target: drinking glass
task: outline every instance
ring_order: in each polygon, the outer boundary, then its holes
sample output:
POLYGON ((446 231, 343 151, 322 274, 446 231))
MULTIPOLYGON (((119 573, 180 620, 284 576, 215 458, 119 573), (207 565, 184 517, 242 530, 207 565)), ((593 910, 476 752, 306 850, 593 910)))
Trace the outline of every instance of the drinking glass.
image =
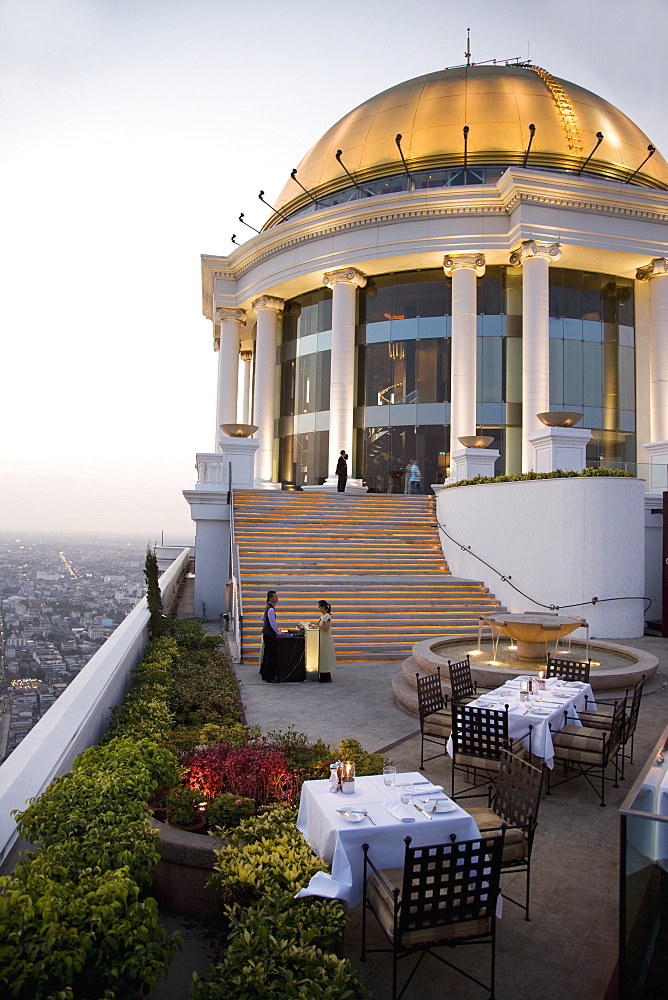
POLYGON ((412 800, 413 792, 413 783, 406 783, 399 786, 400 792, 400 799, 402 804, 410 804, 412 800))
POLYGON ((383 781, 386 786, 394 786, 396 778, 396 766, 383 766, 383 781))

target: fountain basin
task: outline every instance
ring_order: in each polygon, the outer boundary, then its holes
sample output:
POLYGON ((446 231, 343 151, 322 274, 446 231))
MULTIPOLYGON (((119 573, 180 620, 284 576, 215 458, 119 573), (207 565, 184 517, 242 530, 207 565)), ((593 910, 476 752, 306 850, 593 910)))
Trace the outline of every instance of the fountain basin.
MULTIPOLYGON (((434 672, 439 668, 447 689, 449 682, 447 660, 455 662, 469 655, 473 680, 481 687, 496 687, 513 678, 545 669, 545 646, 541 643, 542 656, 536 659, 516 660, 516 651, 508 648, 510 642, 502 640, 498 643, 496 660, 493 664, 493 640, 485 637, 480 644, 480 654, 471 653, 479 647, 476 638, 470 636, 432 637, 416 644, 412 648, 412 659, 422 674, 434 672)), ((572 641, 570 652, 559 650, 557 656, 583 661, 591 657, 590 683, 594 691, 622 691, 634 685, 644 674, 646 681, 657 672, 658 658, 650 653, 628 646, 601 640, 589 641, 588 652, 585 643, 572 641)))
POLYGON ((546 662, 551 642, 554 650, 562 638, 579 628, 589 628, 586 619, 575 616, 561 616, 549 613, 530 613, 516 614, 502 612, 480 616, 481 629, 483 624, 491 627, 493 636, 503 635, 515 640, 517 659, 525 661, 539 660, 542 656, 546 662))

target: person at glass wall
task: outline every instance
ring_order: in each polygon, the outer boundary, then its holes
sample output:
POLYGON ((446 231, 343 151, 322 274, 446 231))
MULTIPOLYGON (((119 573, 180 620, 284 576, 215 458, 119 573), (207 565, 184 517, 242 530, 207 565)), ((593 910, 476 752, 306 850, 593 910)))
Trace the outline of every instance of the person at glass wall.
POLYGON ((409 483, 411 495, 422 495, 422 475, 416 458, 412 458, 410 465, 410 478, 409 483))

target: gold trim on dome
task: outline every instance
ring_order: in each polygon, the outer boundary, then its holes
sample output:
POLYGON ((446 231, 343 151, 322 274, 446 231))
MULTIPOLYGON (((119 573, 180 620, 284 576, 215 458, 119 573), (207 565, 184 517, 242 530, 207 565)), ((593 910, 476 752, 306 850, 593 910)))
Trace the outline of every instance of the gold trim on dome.
POLYGON ((551 93, 563 122, 569 149, 582 153, 584 149, 579 123, 576 114, 565 89, 558 80, 541 67, 533 65, 529 67, 539 76, 551 93))

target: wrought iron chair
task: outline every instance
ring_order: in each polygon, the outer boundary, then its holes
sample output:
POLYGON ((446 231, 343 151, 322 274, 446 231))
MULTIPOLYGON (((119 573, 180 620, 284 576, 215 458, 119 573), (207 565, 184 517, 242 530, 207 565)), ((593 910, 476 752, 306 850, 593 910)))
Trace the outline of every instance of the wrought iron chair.
POLYGON ((502 711, 470 705, 462 705, 455 703, 452 707, 453 718, 452 735, 452 779, 451 798, 456 799, 479 797, 483 793, 475 790, 488 786, 489 781, 495 779, 499 769, 502 754, 505 749, 523 759, 527 759, 527 750, 521 741, 528 737, 529 743, 528 754, 531 754, 531 725, 526 734, 512 741, 508 737, 508 705, 502 711), (455 771, 464 771, 468 775, 473 770, 473 786, 471 791, 455 794, 455 771), (485 775, 479 783, 477 776, 479 771, 485 775))
POLYGON ((562 780, 554 783, 550 770, 547 774, 546 795, 551 794, 551 788, 583 775, 595 792, 599 793, 591 778, 596 776, 600 776, 600 806, 605 807, 605 780, 614 780, 614 787, 618 787, 618 779, 620 772, 618 760, 625 718, 625 699, 614 703, 613 713, 609 729, 605 730, 592 727, 568 724, 558 732, 553 732, 554 761, 564 766, 565 774, 562 780), (606 770, 611 762, 614 767, 614 779, 606 777, 606 770))
POLYGON ((462 704, 477 698, 477 685, 472 679, 469 656, 468 655, 462 660, 454 663, 448 660, 448 666, 451 690, 451 700, 453 704, 458 703, 462 704))
MULTIPOLYGON (((437 744, 442 748, 442 754, 446 755, 446 746, 452 727, 452 715, 447 709, 447 696, 443 695, 439 665, 436 672, 422 677, 416 673, 418 701, 421 735, 421 759, 420 770, 424 770, 424 746, 425 742, 437 744)), ((425 759, 428 761, 434 759, 441 754, 437 754, 425 759)))
POLYGON ((405 837, 406 848, 403 868, 378 870, 369 856, 369 844, 364 844, 364 886, 362 920, 362 961, 366 961, 366 953, 392 952, 392 1000, 400 1000, 426 955, 429 954, 483 988, 488 989, 493 1000, 495 983, 496 910, 505 833, 502 829, 499 836, 459 842, 452 835, 449 843, 411 848, 411 837, 405 837), (490 984, 484 982, 447 960, 433 949, 444 947, 452 948, 472 944, 491 945, 490 984), (373 913, 391 947, 367 948, 367 912, 373 913), (420 957, 397 995, 399 960, 414 955, 420 957))
POLYGON ((560 677, 569 682, 589 682, 591 659, 584 661, 580 661, 548 655, 546 677, 560 677))
POLYGON ((539 769, 526 761, 514 756, 508 750, 503 750, 500 757, 498 777, 495 786, 490 786, 488 806, 467 808, 483 835, 488 835, 505 824, 506 828, 502 864, 502 874, 526 871, 526 891, 524 904, 504 894, 504 898, 525 910, 525 920, 529 921, 531 858, 543 781, 544 766, 539 769))
MULTIPOLYGON (((634 685, 632 697, 629 704, 629 688, 625 693, 624 704, 625 708, 620 747, 621 769, 621 780, 625 780, 625 761, 633 762, 634 737, 638 718, 645 678, 643 673, 641 680, 634 685), (630 749, 627 754, 626 749, 630 743, 630 749)), ((584 726, 607 730, 611 727, 614 711, 615 702, 597 700, 596 709, 587 709, 578 713, 578 717, 584 726)))

